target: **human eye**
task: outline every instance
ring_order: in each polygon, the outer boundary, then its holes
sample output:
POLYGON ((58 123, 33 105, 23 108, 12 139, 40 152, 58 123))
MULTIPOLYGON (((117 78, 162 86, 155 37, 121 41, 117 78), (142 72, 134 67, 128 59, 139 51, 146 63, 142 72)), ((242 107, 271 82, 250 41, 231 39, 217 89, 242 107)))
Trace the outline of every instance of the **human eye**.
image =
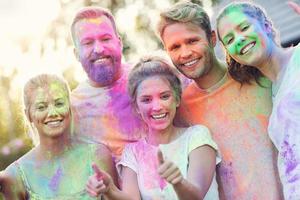
POLYGON ((85 40, 81 42, 82 45, 87 46, 92 44, 92 40, 85 40))
POLYGON ((241 31, 243 31, 243 32, 247 30, 249 30, 247 29, 251 26, 249 25, 244 25, 241 27, 241 31))
POLYGON ((228 45, 232 43, 234 38, 232 36, 228 36, 224 38, 224 41, 225 45, 228 45))
POLYGON ((140 97, 140 102, 145 103, 150 103, 151 102, 151 98, 149 97, 142 97, 141 99, 140 97))
POLYGON ((195 38, 190 39, 188 40, 188 44, 194 44, 199 40, 195 38))
POLYGON ((58 100, 60 101, 55 102, 55 106, 57 107, 61 107, 65 105, 64 101, 62 100, 58 100))
POLYGON ((46 109, 46 105, 42 103, 40 103, 35 106, 36 110, 40 111, 44 111, 46 109))
POLYGON ((180 45, 174 44, 176 45, 172 45, 169 49, 169 51, 174 51, 180 48, 180 45))
POLYGON ((107 35, 103 36, 101 39, 101 41, 106 42, 111 40, 113 38, 111 36, 107 35))
POLYGON ((171 94, 167 93, 165 93, 161 95, 161 99, 166 100, 168 100, 170 98, 171 94))

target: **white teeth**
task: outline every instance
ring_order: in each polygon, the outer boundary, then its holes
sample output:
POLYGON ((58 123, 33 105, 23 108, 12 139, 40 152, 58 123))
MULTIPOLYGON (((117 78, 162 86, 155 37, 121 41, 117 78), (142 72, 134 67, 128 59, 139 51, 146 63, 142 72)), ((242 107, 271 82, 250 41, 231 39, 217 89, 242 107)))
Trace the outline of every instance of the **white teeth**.
POLYGON ((108 59, 106 58, 101 58, 94 61, 95 64, 99 64, 104 62, 108 59))
POLYGON ((187 67, 192 65, 196 63, 198 60, 199 59, 194 59, 196 60, 193 60, 189 62, 182 64, 187 67))
POLYGON ((56 120, 58 121, 52 121, 46 122, 46 124, 52 126, 56 126, 60 124, 61 122, 61 120, 56 120))
POLYGON ((242 55, 248 52, 255 44, 256 43, 251 43, 249 44, 245 47, 242 49, 241 53, 242 55))
POLYGON ((166 117, 167 113, 162 114, 152 115, 152 118, 157 119, 161 119, 165 117, 166 117))

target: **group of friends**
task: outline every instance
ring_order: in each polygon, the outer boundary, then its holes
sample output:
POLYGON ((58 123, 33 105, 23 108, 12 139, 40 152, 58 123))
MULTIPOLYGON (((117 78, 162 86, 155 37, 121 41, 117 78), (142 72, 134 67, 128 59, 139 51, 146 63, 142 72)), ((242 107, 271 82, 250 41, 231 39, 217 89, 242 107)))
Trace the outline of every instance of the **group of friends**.
MULTIPOLYGON (((202 6, 188 1, 175 4, 160 13, 160 18, 157 28, 158 35, 171 61, 161 56, 144 55, 134 66, 127 65, 122 59, 122 43, 112 14, 106 9, 99 7, 85 7, 75 14, 71 29, 75 55, 88 76, 87 80, 81 83, 71 92, 65 80, 57 75, 43 74, 33 77, 26 83, 23 93, 25 114, 30 127, 35 146, 26 154, 6 168, 0 175, 1 192, 6 199, 61 199, 172 200, 216 199, 269 200, 300 200, 300 46, 285 48, 281 47, 271 21, 261 7, 253 3, 241 2, 228 4, 218 15, 216 30, 212 30, 210 19, 202 6), (222 61, 217 58, 214 51, 218 38, 226 53, 226 61, 222 61), (188 86, 182 87, 179 72, 187 78, 192 80, 188 86)), ((298 4, 290 3, 294 10, 300 14, 300 10, 298 4)))

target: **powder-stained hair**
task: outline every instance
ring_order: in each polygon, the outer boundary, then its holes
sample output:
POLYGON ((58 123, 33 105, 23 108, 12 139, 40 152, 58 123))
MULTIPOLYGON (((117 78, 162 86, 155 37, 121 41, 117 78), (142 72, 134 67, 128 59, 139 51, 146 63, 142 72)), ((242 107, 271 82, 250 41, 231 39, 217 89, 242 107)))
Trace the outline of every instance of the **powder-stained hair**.
POLYGON ((137 89, 143 80, 148 79, 146 78, 157 76, 165 78, 169 83, 175 95, 176 101, 180 102, 182 90, 181 88, 181 84, 180 80, 177 75, 178 73, 174 67, 165 59, 161 57, 155 56, 146 56, 142 58, 141 58, 139 62, 135 65, 129 75, 128 82, 128 90, 131 97, 133 103, 136 103, 137 89))
MULTIPOLYGON (((219 28, 218 30, 220 20, 225 16, 234 11, 240 11, 252 18, 257 20, 263 28, 266 24, 271 31, 267 35, 277 44, 279 44, 276 39, 277 32, 276 31, 271 20, 267 15, 264 9, 261 7, 252 3, 246 2, 234 2, 231 3, 221 10, 217 18, 217 33, 220 41, 224 44, 219 34, 219 28)), ((226 50, 226 61, 228 65, 228 70, 233 79, 234 79, 242 84, 246 83, 250 84, 253 79, 260 85, 259 79, 264 76, 258 69, 252 66, 244 65, 240 64, 231 57, 226 50)))
POLYGON ((84 7, 78 11, 73 19, 71 26, 71 32, 73 41, 75 44, 75 26, 78 21, 85 19, 89 19, 96 18, 100 17, 105 16, 110 20, 116 35, 118 36, 115 20, 111 12, 107 9, 101 7, 91 6, 87 6, 89 7, 84 7))

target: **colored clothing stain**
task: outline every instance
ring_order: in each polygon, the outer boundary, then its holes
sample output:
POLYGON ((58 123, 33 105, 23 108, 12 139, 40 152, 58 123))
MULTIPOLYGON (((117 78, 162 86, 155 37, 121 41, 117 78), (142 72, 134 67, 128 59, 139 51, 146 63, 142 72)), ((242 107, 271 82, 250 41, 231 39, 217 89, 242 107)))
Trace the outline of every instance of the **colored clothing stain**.
POLYGON ((278 77, 282 77, 281 82, 275 82, 273 85, 273 108, 268 129, 270 137, 279 152, 278 157, 278 167, 279 173, 283 186, 285 199, 300 199, 300 126, 300 52, 300 44, 295 49, 290 61, 283 72, 278 77))
MULTIPOLYGON (((213 141, 207 128, 203 126, 197 125, 188 128, 180 137, 168 144, 161 144, 158 146, 154 146, 147 143, 145 139, 142 139, 134 143, 126 145, 121 160, 117 165, 117 169, 121 175, 121 166, 125 166, 130 168, 137 174, 138 184, 142 199, 149 200, 157 199, 164 200, 174 200, 178 199, 172 185, 168 183, 160 177, 157 171, 159 166, 157 154, 159 148, 162 152, 164 157, 165 158, 173 162, 180 170, 184 178, 187 178, 187 175, 189 162, 188 158, 190 153, 197 148, 204 145, 208 145, 218 151, 217 145, 213 141)), ((205 200, 218 199, 218 186, 214 177, 210 188, 205 197, 205 200)), ((221 161, 218 153, 216 165, 221 161)))
POLYGON ((102 143, 108 146, 117 158, 121 155, 125 144, 136 141, 142 137, 144 132, 143 124, 133 109, 129 95, 127 93, 127 74, 124 74, 112 87, 96 88, 90 86, 88 82, 83 82, 72 92, 71 99, 71 103, 73 108, 74 114, 75 128, 77 136, 84 138, 91 142, 102 143))
POLYGON ((271 111, 271 87, 270 82, 264 80, 265 88, 252 83, 252 85, 241 85, 228 77, 228 80, 221 86, 211 91, 202 90, 193 82, 184 90, 181 104, 179 111, 180 117, 190 124, 202 124, 206 126, 210 129, 214 141, 218 144, 222 157, 222 161, 218 167, 219 181, 219 190, 221 199, 282 199, 282 194, 281 187, 276 167, 276 160, 274 148, 268 136, 267 130, 268 118, 271 111))

